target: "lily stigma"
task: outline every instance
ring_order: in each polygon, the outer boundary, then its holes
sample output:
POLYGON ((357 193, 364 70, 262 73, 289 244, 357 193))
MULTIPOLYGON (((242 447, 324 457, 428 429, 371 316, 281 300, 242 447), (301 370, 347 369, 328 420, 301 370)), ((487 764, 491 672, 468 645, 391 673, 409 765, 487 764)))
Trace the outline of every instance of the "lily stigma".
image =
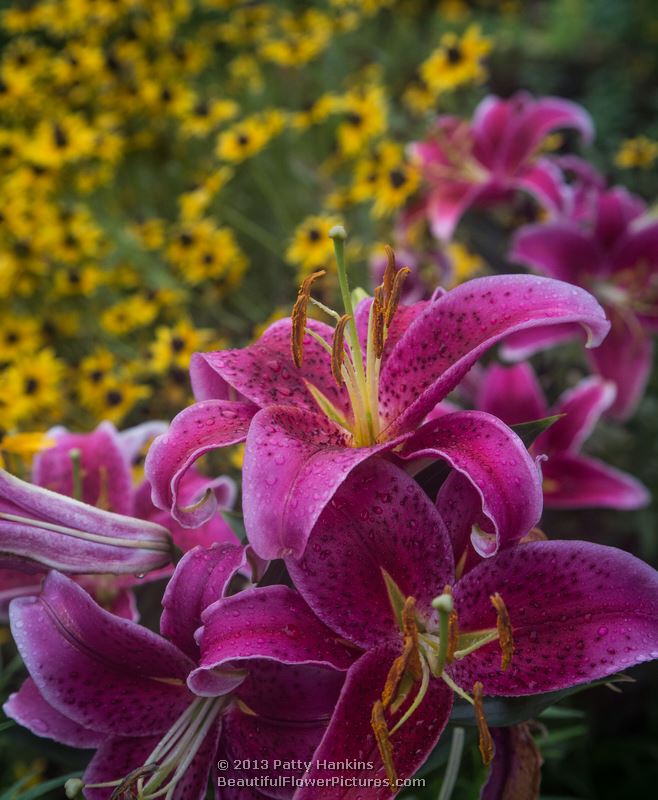
POLYGON ((344 251, 345 231, 342 226, 335 226, 328 232, 334 243, 340 289, 345 313, 341 315, 312 297, 311 290, 314 282, 326 274, 323 270, 314 273, 303 281, 291 314, 291 351, 296 368, 302 367, 304 355, 303 339, 307 334, 319 343, 331 357, 331 372, 339 388, 345 386, 349 396, 353 417, 352 422, 316 387, 307 381, 307 387, 324 413, 349 433, 355 447, 369 446, 386 439, 379 413, 379 380, 384 347, 390 331, 390 327, 399 306, 404 282, 411 270, 407 267, 398 268, 392 248, 386 247, 388 262, 381 285, 376 287, 368 318, 365 360, 356 325, 352 294, 349 286, 344 251), (309 301, 336 320, 333 339, 331 343, 306 325, 309 301))
POLYGON ((473 706, 478 730, 480 753, 485 766, 493 759, 493 741, 486 721, 482 698, 484 685, 479 681, 475 681, 471 696, 445 672, 445 666, 462 659, 489 643, 498 640, 501 650, 501 672, 510 666, 514 650, 513 632, 508 611, 500 594, 496 593, 489 597, 497 615, 496 627, 460 634, 458 616, 454 603, 451 585, 446 585, 442 594, 431 602, 439 617, 438 627, 432 627, 417 616, 415 598, 404 596, 389 574, 382 570, 389 598, 403 638, 403 651, 391 665, 380 699, 372 706, 371 725, 391 785, 398 785, 391 737, 410 719, 425 697, 431 677, 441 679, 457 694, 473 706), (418 686, 415 697, 404 713, 391 728, 387 722, 386 715, 395 715, 410 697, 412 690, 418 686))

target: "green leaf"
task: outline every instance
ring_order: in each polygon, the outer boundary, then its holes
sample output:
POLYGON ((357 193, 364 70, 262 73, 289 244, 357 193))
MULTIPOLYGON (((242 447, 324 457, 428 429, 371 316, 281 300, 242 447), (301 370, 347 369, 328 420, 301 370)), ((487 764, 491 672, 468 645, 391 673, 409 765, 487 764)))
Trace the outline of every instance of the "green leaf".
POLYGON ((563 413, 524 423, 520 423, 510 426, 528 448, 533 443, 540 434, 552 426, 555 422, 561 418, 564 414, 563 413))
MULTIPOLYGON (((575 686, 562 690, 522 697, 484 697, 484 711, 489 727, 504 727, 516 724, 538 717, 550 706, 572 695, 597 686, 613 683, 633 682, 627 675, 621 674, 587 684, 575 686)), ((456 699, 450 719, 450 724, 472 726, 476 725, 472 706, 464 700, 456 699)))
POLYGON ((19 789, 34 776, 28 776, 12 787, 0 796, 0 800, 35 800, 42 797, 49 792, 64 786, 67 780, 74 778, 80 778, 82 772, 74 772, 39 784, 25 792, 20 794, 14 794, 19 789))

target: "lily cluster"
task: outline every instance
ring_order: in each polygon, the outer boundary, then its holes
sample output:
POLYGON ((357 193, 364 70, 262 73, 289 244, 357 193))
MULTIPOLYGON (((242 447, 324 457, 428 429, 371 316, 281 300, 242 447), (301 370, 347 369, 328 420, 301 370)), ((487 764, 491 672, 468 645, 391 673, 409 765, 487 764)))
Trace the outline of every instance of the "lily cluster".
POLYGON ((9 610, 12 631, 30 676, 4 706, 7 714, 37 735, 96 752, 82 778, 67 782, 67 797, 202 800, 210 777, 218 799, 392 798, 432 753, 449 722, 455 700, 472 708, 482 760, 493 767, 482 796, 488 800, 505 797, 519 758, 527 768, 516 797, 536 798, 540 758, 526 728, 489 729, 486 698, 531 696, 589 683, 658 656, 658 572, 625 551, 580 541, 548 541, 538 529, 544 498, 560 508, 600 502, 626 509, 647 502, 647 492, 637 481, 577 452, 600 414, 614 402, 614 388, 599 379, 588 380, 557 402, 561 418, 530 445, 509 426, 548 416, 547 404, 527 366, 485 373, 474 388, 476 410, 461 410, 445 400, 486 352, 509 337, 579 329, 588 348, 600 346, 611 328, 603 307, 587 290, 550 278, 515 274, 480 278, 406 306, 401 302, 408 268, 399 268, 392 250, 373 297, 351 291, 344 256, 345 231, 333 228, 342 309, 336 311, 313 297, 321 272, 304 279, 290 317, 276 322, 247 348, 195 354, 190 370, 196 401, 166 427, 154 423, 121 433, 108 424, 85 436, 52 430, 53 445, 35 459, 31 484, 4 473, 0 483, 0 548, 15 590, 9 610), (110 578, 78 576, 108 572, 123 592, 145 573, 167 579, 159 634, 139 624, 135 615, 98 603, 110 578), (242 504, 248 544, 238 542, 218 512, 233 505, 233 485, 224 478, 203 478, 194 465, 200 456, 244 441, 242 504), (145 461, 146 480, 134 489, 131 472, 145 443, 156 434, 145 461), (30 589, 15 579, 22 569, 30 589))

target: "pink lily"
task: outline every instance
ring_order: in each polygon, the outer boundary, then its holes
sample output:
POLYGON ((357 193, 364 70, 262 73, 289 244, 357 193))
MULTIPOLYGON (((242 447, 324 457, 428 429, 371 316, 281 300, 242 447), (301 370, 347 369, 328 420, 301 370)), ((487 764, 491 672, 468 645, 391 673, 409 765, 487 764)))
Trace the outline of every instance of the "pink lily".
POLYGON ((498 417, 510 425, 544 418, 553 415, 564 415, 536 439, 531 448, 531 453, 548 456, 542 464, 544 503, 546 507, 559 508, 604 507, 620 509, 636 509, 650 503, 650 493, 639 481, 599 460, 579 453, 583 442, 589 437, 601 415, 611 406, 615 398, 615 385, 596 377, 585 379, 572 389, 564 393, 550 410, 532 367, 525 362, 511 367, 492 365, 482 378, 475 406, 498 417))
MULTIPOLYGON (((252 651, 247 660, 237 657, 224 671, 224 690, 214 695, 196 696, 185 683, 196 666, 193 634, 205 603, 225 594, 236 573, 246 567, 246 550, 232 545, 218 545, 210 549, 197 548, 185 556, 167 591, 162 629, 168 639, 101 609, 79 586, 57 572, 49 573, 39 596, 14 600, 10 608, 12 632, 31 676, 4 706, 5 713, 37 734, 77 747, 97 749, 80 783, 69 787, 69 794, 83 787, 87 800, 107 800, 137 790, 143 800, 164 796, 170 800, 198 800, 205 799, 209 773, 219 758, 262 758, 264 743, 269 741, 269 757, 309 759, 322 735, 342 682, 346 659, 343 643, 327 644, 319 657, 291 641, 281 629, 278 637, 286 650, 284 666, 268 650, 252 651)), ((318 620, 314 623, 318 637, 328 632, 318 620)), ((221 797, 233 800, 244 796, 227 790, 221 797)))
POLYGON ((557 282, 526 276, 496 276, 471 281, 428 301, 409 306, 397 305, 405 270, 396 271, 393 257, 377 295, 353 307, 342 256, 342 239, 336 239, 343 302, 347 313, 339 318, 336 328, 305 318, 313 277, 303 285, 291 318, 272 324, 257 343, 246 348, 194 355, 191 368, 192 384, 199 402, 178 414, 167 433, 155 440, 146 459, 146 473, 153 487, 153 501, 185 525, 196 525, 214 511, 214 500, 182 507, 179 496, 180 481, 192 463, 209 450, 246 440, 243 480, 244 520, 250 542, 261 557, 302 556, 312 526, 349 473, 362 462, 380 454, 393 458, 404 448, 403 458, 443 459, 472 482, 482 500, 494 540, 489 554, 505 543, 519 539, 535 525, 541 513, 541 487, 538 471, 519 438, 497 420, 480 412, 465 412, 422 424, 429 412, 455 387, 482 354, 510 332, 576 322, 587 329, 590 347, 599 343, 609 329, 601 308, 589 295, 557 282), (498 466, 503 456, 508 465, 503 475, 498 466))
POLYGON ((439 117, 428 139, 413 145, 413 153, 419 161, 429 188, 426 204, 426 212, 434 235, 440 239, 449 240, 467 208, 504 202, 520 189, 531 194, 543 208, 556 211, 564 205, 564 177, 558 166, 550 159, 541 155, 541 149, 548 135, 559 128, 570 128, 579 132, 586 142, 593 137, 592 121, 584 108, 560 98, 546 97, 537 99, 521 92, 506 100, 493 96, 486 97, 476 109, 471 123, 449 116, 439 117))
MULTIPOLYGON (((598 350, 589 356, 593 368, 604 378, 615 383, 618 395, 609 410, 610 416, 624 420, 633 413, 643 395, 653 361, 652 334, 658 331, 658 223, 643 219, 645 207, 641 200, 619 186, 605 191, 589 191, 589 214, 522 228, 514 238, 510 259, 550 276, 585 288, 597 297, 605 309, 612 325, 610 333, 598 350)), ((508 343, 507 352, 516 358, 524 357, 540 348, 560 341, 564 332, 558 327, 551 332, 543 331, 539 335, 525 334, 515 337, 508 343)))
MULTIPOLYGON (((391 464, 375 460, 355 471, 320 517, 302 560, 287 559, 287 566, 298 590, 322 622, 364 653, 350 669, 331 722, 315 754, 315 759, 341 760, 356 752, 379 764, 390 780, 411 776, 431 751, 450 715, 453 693, 474 703, 483 756, 489 761, 492 749, 480 700, 481 695, 519 696, 557 690, 597 679, 658 656, 658 573, 629 554, 616 549, 583 542, 537 542, 513 546, 482 562, 461 578, 454 574, 451 543, 437 510, 410 477, 391 464)), ((384 789, 327 792, 327 797, 389 798, 394 792, 384 789)), ((300 793, 299 800, 313 797, 311 790, 300 793)))

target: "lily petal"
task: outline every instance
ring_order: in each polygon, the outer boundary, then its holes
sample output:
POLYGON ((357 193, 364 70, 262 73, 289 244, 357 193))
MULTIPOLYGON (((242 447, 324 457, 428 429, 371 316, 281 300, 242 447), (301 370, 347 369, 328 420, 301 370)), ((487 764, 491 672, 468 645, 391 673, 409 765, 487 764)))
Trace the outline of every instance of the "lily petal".
POLYGON ((373 646, 388 639, 399 640, 399 630, 391 605, 383 575, 386 570, 404 596, 415 597, 419 614, 434 618, 431 602, 452 576, 452 548, 443 522, 429 499, 412 478, 399 468, 381 459, 374 459, 355 470, 323 512, 310 537, 308 546, 301 560, 287 559, 286 564, 296 587, 320 619, 348 640, 362 647, 373 646))
POLYGON ((596 346, 610 329, 603 310, 593 297, 583 290, 560 282, 534 276, 506 275, 481 278, 464 283, 433 302, 411 326, 395 347, 382 371, 380 397, 381 413, 391 424, 387 432, 390 436, 416 426, 434 406, 454 388, 480 356, 502 338, 518 331, 567 323, 578 323, 588 331, 589 345, 596 346))
POLYGON ((315 617, 299 594, 284 586, 270 586, 247 590, 217 601, 202 616, 203 626, 198 638, 201 654, 198 668, 191 673, 188 680, 189 689, 202 696, 212 696, 230 691, 242 682, 245 673, 240 670, 240 662, 261 659, 273 660, 288 664, 307 664, 344 670, 349 667, 358 651, 352 649, 315 617))
MULTIPOLYGON (((380 699, 390 666, 399 652, 395 647, 388 645, 367 651, 348 672, 342 692, 328 728, 314 755, 314 764, 307 776, 309 780, 341 774, 319 769, 317 765, 324 761, 345 761, 357 758, 362 762, 374 762, 375 769, 355 769, 349 776, 357 779, 356 786, 348 787, 342 786, 326 787, 322 794, 323 800, 357 800, 366 796, 370 800, 388 800, 398 793, 387 785, 386 774, 371 725, 371 714, 374 704, 380 699), (372 785, 366 790, 357 783, 361 781, 379 779, 381 786, 372 785)), ((412 716, 390 739, 393 751, 393 763, 399 780, 412 776, 428 757, 446 725, 452 708, 452 692, 442 680, 430 680, 427 692, 412 716)), ((318 795, 315 787, 307 786, 299 789, 295 796, 296 800, 316 800, 318 795)), ((406 703, 391 719, 391 729, 406 709, 406 703)))
POLYGON ((465 411, 443 416, 424 425, 413 438, 406 442, 400 454, 403 459, 440 458, 445 460, 472 483, 480 496, 483 514, 491 523, 493 536, 473 534, 472 544, 481 556, 491 556, 500 548, 519 540, 538 523, 542 509, 541 477, 535 462, 518 436, 497 417, 478 411, 465 411))
POLYGON ((401 440, 395 440, 371 447, 351 447, 348 435, 325 416, 290 407, 271 407, 261 411, 255 416, 248 436, 243 469, 244 520, 249 540, 258 555, 266 559, 290 556, 300 557, 304 551, 309 534, 323 509, 352 470, 359 464, 377 454, 395 447, 401 440))
POLYGON ((562 221, 558 222, 525 226, 518 231, 513 240, 509 258, 513 262, 522 264, 558 280, 562 280, 576 285, 582 283, 584 275, 594 275, 604 271, 605 255, 599 244, 575 223, 562 221))
POLYGON ((32 479, 34 483, 72 498, 74 491, 72 449, 79 452, 82 496, 76 498, 94 506, 98 505, 105 492, 106 509, 125 515, 132 515, 134 511, 131 470, 129 462, 123 453, 117 431, 111 423, 101 423, 94 432, 83 434, 74 434, 64 430, 51 434, 56 442, 55 446, 46 449, 34 458, 32 479))
POLYGON ((534 449, 535 453, 549 453, 566 451, 577 452, 590 435, 603 412, 611 406, 615 399, 616 389, 614 383, 606 382, 597 377, 591 377, 581 381, 577 386, 563 394, 551 413, 564 415, 537 438, 534 449))
POLYGON ((496 641, 488 644, 449 666, 450 675, 462 686, 470 688, 477 679, 483 683, 485 694, 517 696, 557 690, 604 677, 658 656, 658 571, 622 550, 585 542, 545 541, 519 545, 481 563, 465 575, 453 589, 461 632, 496 628, 496 614, 489 597, 499 591, 508 610, 513 630, 514 650, 509 668, 502 673, 500 649, 496 641))
POLYGON ((508 425, 512 425, 545 418, 549 413, 545 397, 535 373, 528 363, 520 363, 509 367, 494 364, 486 370, 477 392, 475 406, 480 410, 496 416, 508 425))
POLYGON ((493 728, 491 731, 494 742, 495 751, 488 778, 480 794, 480 800, 506 800, 506 798, 523 798, 523 800, 539 800, 542 759, 540 752, 534 741, 527 724, 518 724, 503 728, 493 728))
POLYGON ((101 609, 81 587, 59 573, 51 572, 45 579, 40 597, 21 598, 11 602, 10 613, 12 631, 16 644, 35 683, 46 701, 58 711, 82 726, 106 733, 133 735, 147 735, 165 730, 191 701, 184 681, 194 664, 173 645, 145 628, 101 609))
POLYGON ((3 709, 6 715, 31 731, 35 735, 52 739, 72 747, 81 748, 96 748, 107 738, 106 734, 83 727, 58 711, 45 700, 32 678, 27 678, 22 685, 18 692, 13 693, 5 703, 3 709))
POLYGON ((578 455, 565 454, 552 455, 543 465, 544 481, 544 502, 546 507, 563 509, 593 507, 630 510, 647 506, 651 500, 651 494, 644 485, 635 478, 596 459, 578 455))
MULTIPOLYGON (((241 349, 220 351, 195 355, 193 362, 193 373, 201 371, 200 363, 205 361, 205 369, 213 371, 242 396, 260 407, 290 403, 311 411, 317 411, 317 403, 306 387, 306 382, 311 383, 345 414, 349 414, 350 404, 346 389, 338 387, 332 375, 330 359, 327 353, 317 341, 307 334, 304 339, 304 356, 301 368, 294 367, 291 352, 291 320, 287 318, 276 322, 267 329, 256 343, 241 349)), ((330 344, 333 337, 333 328, 323 323, 309 319, 306 326, 330 344)), ((194 380, 195 386, 206 385, 199 377, 194 380)), ((202 389, 201 395, 207 396, 208 392, 202 389)))
POLYGON ((209 548, 197 547, 187 553, 178 564, 174 573, 166 588, 162 601, 163 611, 160 623, 161 633, 195 661, 198 657, 199 651, 193 634, 201 624, 201 614, 210 605, 224 595, 232 578, 247 564, 247 549, 238 545, 227 544, 213 546, 209 548))
POLYGON ((178 500, 179 485, 185 473, 196 460, 211 450, 244 441, 252 418, 257 409, 252 404, 221 400, 207 400, 195 404, 185 409, 174 418, 168 432, 156 438, 147 455, 145 463, 145 474, 152 487, 153 503, 159 508, 169 511, 176 520, 186 527, 197 527, 211 517, 218 507, 214 493, 207 493, 206 502, 188 508, 180 506, 178 500))
POLYGON ((599 348, 589 353, 589 358, 594 368, 602 377, 615 383, 617 390, 615 401, 608 410, 609 417, 623 421, 632 415, 643 395, 649 378, 653 362, 654 346, 647 333, 641 330, 632 330, 621 320, 616 318, 609 334, 599 348))

